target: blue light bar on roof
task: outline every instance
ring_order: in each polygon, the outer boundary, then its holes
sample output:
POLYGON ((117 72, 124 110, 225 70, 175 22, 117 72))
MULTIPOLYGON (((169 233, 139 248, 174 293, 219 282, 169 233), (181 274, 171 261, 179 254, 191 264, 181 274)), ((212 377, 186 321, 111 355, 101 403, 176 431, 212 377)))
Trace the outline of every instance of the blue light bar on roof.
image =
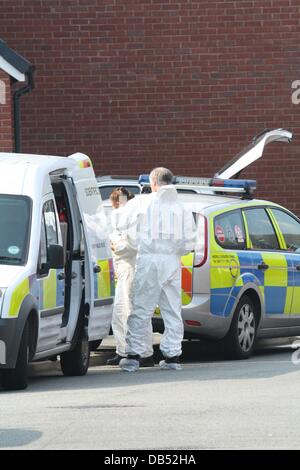
POLYGON ((213 179, 204 177, 184 176, 176 176, 175 179, 175 184, 182 184, 204 186, 210 186, 212 180, 213 179))
MULTIPOLYGON (((226 188, 232 188, 244 190, 247 193, 253 193, 256 189, 257 185, 256 180, 238 179, 229 179, 211 178, 207 178, 190 176, 176 176, 174 179, 174 185, 180 185, 204 187, 209 187, 224 188, 224 192, 226 192, 226 188)), ((150 179, 148 174, 141 174, 138 181, 142 185, 150 185, 150 179)))
MULTIPOLYGON (((206 178, 190 176, 178 176, 174 177, 174 184, 198 185, 205 186, 209 186, 212 180, 211 178, 206 178)), ((150 175, 146 174, 141 174, 139 177, 139 181, 138 179, 139 184, 150 184, 150 175)))
POLYGON ((139 177, 138 183, 142 185, 143 184, 150 184, 150 179, 149 174, 141 174, 139 177))
POLYGON ((243 189, 247 191, 253 192, 255 190, 257 185, 256 180, 228 179, 223 180, 223 179, 214 178, 211 182, 210 186, 215 187, 234 188, 238 188, 243 189))

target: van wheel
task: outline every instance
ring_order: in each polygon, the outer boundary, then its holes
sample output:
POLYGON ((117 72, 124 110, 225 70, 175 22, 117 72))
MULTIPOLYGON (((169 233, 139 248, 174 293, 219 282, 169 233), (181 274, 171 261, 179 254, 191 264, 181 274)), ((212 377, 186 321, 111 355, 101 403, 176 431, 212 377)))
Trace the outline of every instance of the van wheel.
POLYGON ((101 340, 97 340, 93 341, 90 342, 90 350, 92 351, 96 351, 101 344, 102 342, 102 338, 101 340))
POLYGON ((86 375, 89 367, 90 357, 90 349, 88 340, 84 334, 81 334, 74 350, 63 353, 60 357, 61 367, 62 371, 65 376, 82 376, 86 375))
POLYGON ((17 359, 16 365, 14 369, 1 370, 1 385, 4 390, 23 390, 27 388, 28 384, 28 369, 30 349, 29 344, 29 324, 28 321, 25 325, 22 336, 17 359))
POLYGON ((249 296, 245 295, 241 299, 238 304, 235 311, 229 332, 222 341, 223 350, 226 357, 233 359, 246 359, 250 357, 255 347, 258 323, 258 317, 255 305, 249 296))

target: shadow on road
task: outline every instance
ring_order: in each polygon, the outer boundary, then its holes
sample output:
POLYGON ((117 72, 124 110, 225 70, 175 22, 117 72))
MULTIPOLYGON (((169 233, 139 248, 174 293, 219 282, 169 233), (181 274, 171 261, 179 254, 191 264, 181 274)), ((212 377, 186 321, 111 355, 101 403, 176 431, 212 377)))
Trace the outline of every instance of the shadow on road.
POLYGON ((25 446, 41 438, 42 434, 41 432, 28 429, 6 429, 0 428, 0 449, 9 447, 11 448, 16 447, 25 446))
MULTIPOLYGON (((114 350, 102 347, 92 355, 88 376, 67 378, 62 375, 59 362, 47 362, 30 365, 30 379, 28 391, 17 393, 30 393, 48 391, 56 391, 122 387, 162 384, 172 382, 195 381, 244 380, 263 379, 299 372, 299 368, 294 365, 291 360, 292 349, 288 347, 270 347, 266 349, 258 349, 250 360, 242 361, 226 361, 214 343, 193 340, 184 342, 183 347, 183 371, 160 371, 157 365, 153 368, 144 368, 133 374, 125 373, 117 367, 106 366, 106 360, 114 354, 114 350)), ((156 362, 161 358, 157 344, 155 350, 156 362)))

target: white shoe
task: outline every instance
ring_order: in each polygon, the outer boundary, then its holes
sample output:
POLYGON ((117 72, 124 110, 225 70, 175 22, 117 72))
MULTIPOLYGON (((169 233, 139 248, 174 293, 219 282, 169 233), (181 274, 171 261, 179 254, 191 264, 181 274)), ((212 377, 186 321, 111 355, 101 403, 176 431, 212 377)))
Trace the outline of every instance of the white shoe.
POLYGON ((123 370, 127 372, 136 372, 139 368, 139 361, 134 359, 131 359, 125 358, 120 361, 119 365, 121 368, 123 370))
POLYGON ((181 370, 182 368, 181 364, 176 362, 171 363, 167 362, 164 360, 163 360, 159 362, 159 366, 161 370, 181 370))

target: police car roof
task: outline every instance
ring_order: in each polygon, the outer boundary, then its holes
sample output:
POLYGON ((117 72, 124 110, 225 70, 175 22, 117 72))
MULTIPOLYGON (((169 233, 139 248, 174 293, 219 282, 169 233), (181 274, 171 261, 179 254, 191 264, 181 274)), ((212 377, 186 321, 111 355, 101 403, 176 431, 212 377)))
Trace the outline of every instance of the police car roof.
POLYGON ((130 185, 139 186, 138 179, 138 177, 132 176, 120 176, 109 175, 105 176, 97 176, 96 180, 98 184, 112 186, 120 185, 121 186, 125 186, 130 185))
POLYGON ((216 206, 224 207, 224 205, 229 206, 241 205, 241 203, 246 205, 250 205, 252 206, 257 204, 260 205, 264 204, 268 205, 273 204, 269 201, 266 201, 253 199, 249 200, 237 197, 227 196, 221 196, 213 194, 201 194, 191 193, 187 194, 183 193, 178 193, 179 199, 183 204, 191 206, 192 210, 197 211, 201 211, 204 209, 208 209, 213 208, 215 211, 217 208, 216 206))
POLYGON ((240 203, 242 199, 235 197, 227 196, 223 196, 215 194, 209 194, 201 193, 203 194, 195 193, 180 193, 179 191, 178 195, 181 202, 186 203, 196 204, 202 207, 206 207, 216 205, 223 204, 240 203))

